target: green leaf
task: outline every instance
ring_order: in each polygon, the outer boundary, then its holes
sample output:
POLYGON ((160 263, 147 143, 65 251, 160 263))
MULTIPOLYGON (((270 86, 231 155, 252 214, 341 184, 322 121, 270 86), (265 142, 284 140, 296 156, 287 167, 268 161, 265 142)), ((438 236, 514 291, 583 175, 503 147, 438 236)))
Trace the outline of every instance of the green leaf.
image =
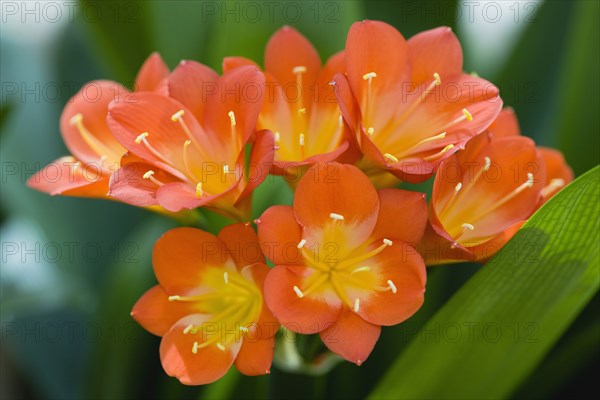
POLYGON ((552 121, 555 136, 559 139, 560 148, 577 175, 600 163, 600 136, 598 132, 600 125, 600 115, 597 111, 600 107, 600 54, 598 50, 600 46, 600 26, 597 21, 600 13, 600 2, 578 1, 576 5, 575 13, 568 37, 568 45, 563 57, 560 84, 555 103, 556 110, 555 117, 552 121))
POLYGON ((90 397, 109 398, 134 398, 140 394, 135 391, 147 384, 148 370, 141 367, 156 361, 159 357, 157 341, 134 321, 130 314, 130 310, 141 295, 155 284, 151 258, 154 242, 175 224, 167 218, 152 218, 139 227, 127 242, 120 243, 115 251, 116 262, 111 271, 111 276, 101 297, 102 303, 95 325, 102 334, 99 341, 94 347, 94 352, 91 359, 87 392, 90 397))
POLYGON ((600 167, 596 167, 572 183, 540 209, 499 253, 455 294, 437 314, 433 316, 396 361, 372 393, 370 398, 507 398, 536 367, 598 290, 600 281, 598 265, 600 261, 600 229, 599 225, 600 167))
POLYGON ((90 30, 99 48, 93 53, 97 55, 97 60, 101 64, 110 66, 115 72, 117 80, 128 86, 132 86, 135 73, 154 49, 154 40, 153 29, 150 24, 150 2, 139 1, 114 1, 100 2, 89 0, 81 0, 81 21, 86 28, 90 30))

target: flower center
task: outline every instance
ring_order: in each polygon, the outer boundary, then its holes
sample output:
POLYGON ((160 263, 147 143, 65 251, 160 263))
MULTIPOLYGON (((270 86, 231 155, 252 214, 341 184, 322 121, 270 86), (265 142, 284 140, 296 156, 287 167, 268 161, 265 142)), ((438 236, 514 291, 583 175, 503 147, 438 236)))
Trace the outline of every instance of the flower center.
POLYGON ((229 344, 237 342, 247 335, 256 333, 256 324, 262 310, 262 294, 255 284, 236 271, 232 270, 223 271, 223 268, 216 267, 207 269, 203 276, 203 292, 198 294, 178 295, 169 295, 169 301, 193 302, 197 313, 209 315, 207 320, 198 325, 190 324, 184 328, 183 334, 198 335, 198 340, 194 342, 191 352, 195 354, 201 349, 210 346, 215 346, 224 352, 229 344))
MULTIPOLYGON (((168 172, 195 186, 197 198, 220 193, 238 181, 237 163, 232 170, 228 164, 222 164, 222 170, 213 167, 215 163, 206 163, 201 161, 212 159, 196 140, 184 119, 184 110, 179 110, 171 116, 171 121, 178 123, 188 138, 183 144, 181 161, 178 166, 175 159, 162 153, 149 142, 150 133, 146 132, 141 133, 135 140, 136 144, 144 145, 151 153, 170 168, 168 172), (192 150, 196 154, 189 155, 192 150), (212 175, 212 179, 208 179, 212 175)), ((228 116, 230 120, 231 132, 231 142, 239 146, 239 139, 236 128, 236 119, 234 111, 229 111, 228 116)), ((150 180, 158 186, 162 186, 165 183, 157 179, 153 170, 148 170, 142 177, 150 180)))
MULTIPOLYGON (((478 196, 469 197, 469 193, 476 187, 485 183, 484 176, 492 165, 491 157, 485 156, 483 165, 468 182, 459 182, 450 196, 445 202, 436 207, 436 211, 439 219, 446 230, 455 241, 459 243, 467 241, 472 242, 481 242, 487 240, 490 236, 489 234, 481 235, 478 231, 482 219, 492 213, 504 206, 522 192, 533 187, 534 183, 534 175, 528 171, 526 181, 522 183, 498 199, 496 199, 483 207, 477 207, 473 204, 473 200, 478 202, 482 199, 478 196), (474 197, 478 197, 476 201, 474 197)), ((499 232, 507 227, 498 226, 499 232)))
POLYGON ((391 291, 395 294, 397 290, 393 280, 380 276, 378 265, 373 258, 388 247, 393 245, 392 241, 384 238, 379 246, 375 247, 373 242, 361 246, 348 252, 341 250, 343 246, 344 216, 336 213, 330 213, 331 223, 324 230, 325 243, 321 244, 317 243, 308 247, 306 238, 297 243, 306 265, 312 272, 303 282, 300 287, 295 285, 291 288, 300 299, 315 294, 320 294, 331 289, 345 305, 356 312, 360 312, 360 299, 357 293, 366 293, 391 291))

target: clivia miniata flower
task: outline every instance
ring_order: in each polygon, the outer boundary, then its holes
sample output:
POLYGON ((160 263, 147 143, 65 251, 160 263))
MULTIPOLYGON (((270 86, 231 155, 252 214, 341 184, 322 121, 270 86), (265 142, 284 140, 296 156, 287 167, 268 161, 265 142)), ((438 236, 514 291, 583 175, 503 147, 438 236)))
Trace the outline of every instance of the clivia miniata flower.
MULTIPOLYGON (((536 147, 541 154, 546 168, 546 181, 542 193, 543 203, 553 196, 565 186, 573 180, 574 176, 573 171, 567 163, 562 153, 556 149, 540 146, 536 147)), ((518 121, 514 112, 511 108, 504 108, 494 122, 488 129, 493 140, 497 138, 511 136, 520 136, 520 129, 518 121)))
MULTIPOLYGON (((130 93, 124 86, 112 81, 101 80, 87 83, 70 99, 63 111, 60 122, 61 133, 65 143, 72 155, 60 158, 45 167, 28 180, 28 185, 34 189, 54 195, 60 194, 73 196, 106 198, 110 177, 120 166, 121 157, 126 153, 126 149, 116 140, 106 123, 109 103, 119 97, 122 101, 129 101, 130 93)), ((135 82, 135 89, 141 91, 153 91, 159 89, 161 81, 170 73, 158 53, 154 53, 146 61, 140 70, 135 82)))
MULTIPOLYGON (((343 51, 334 55, 322 67, 319 55, 310 42, 293 28, 286 26, 277 31, 270 39, 266 47, 265 54, 266 93, 262 110, 258 122, 258 129, 269 129, 274 132, 277 147, 272 172, 286 177, 290 182, 295 183, 304 171, 316 162, 332 161, 355 162, 359 155, 350 132, 342 117, 330 82, 335 74, 345 72, 345 61, 343 51)), ((229 57, 224 60, 224 70, 230 70, 241 65, 256 65, 253 61, 239 57, 229 57)))
POLYGON ((364 21, 353 24, 348 34, 345 53, 347 76, 338 73, 334 79, 335 89, 344 118, 355 132, 363 157, 357 165, 376 181, 385 182, 390 173, 403 181, 414 182, 424 181, 434 174, 439 164, 465 145, 468 140, 487 128, 501 110, 502 102, 498 95, 498 89, 489 82, 462 72, 462 52, 460 44, 450 28, 442 27, 420 33, 406 41, 394 27, 380 21, 364 21))
POLYGON ((265 306, 262 294, 263 282, 269 269, 265 264, 254 230, 247 224, 235 224, 224 228, 217 237, 195 228, 178 228, 168 231, 156 242, 153 253, 153 262, 155 274, 159 283, 144 294, 135 305, 131 314, 147 331, 162 337, 160 348, 161 363, 166 372, 188 386, 211 383, 224 375, 234 362, 237 369, 247 375, 260 375, 269 373, 273 356, 274 342, 273 336, 280 326, 265 306))
POLYGON ((431 265, 465 260, 476 261, 485 261, 498 251, 516 232, 531 215, 541 203, 546 182, 546 167, 542 156, 531 139, 521 136, 512 136, 490 139, 491 134, 485 133, 473 139, 468 143, 465 150, 455 154, 442 164, 435 177, 429 212, 429 224, 419 249, 427 264, 431 265))
POLYGON ((265 299, 272 312, 287 329, 306 334, 318 332, 328 348, 346 359, 359 365, 366 360, 378 339, 382 325, 395 325, 407 319, 419 309, 423 301, 426 277, 424 262, 413 247, 422 237, 426 223, 426 202, 423 194, 395 189, 384 189, 376 191, 366 175, 353 166, 334 163, 319 163, 308 170, 296 188, 293 207, 280 205, 269 208, 257 220, 259 241, 264 253, 275 265, 265 280, 265 299))
POLYGON ((254 132, 264 93, 264 75, 255 67, 242 67, 226 73, 221 77, 205 65, 185 60, 169 76, 167 84, 169 97, 153 93, 136 93, 129 102, 113 102, 109 108, 108 123, 115 136, 131 154, 122 162, 122 168, 111 178, 110 195, 124 202, 139 206, 161 206, 172 212, 204 206, 214 209, 236 219, 244 220, 249 209, 249 194, 267 176, 274 151, 273 135, 268 131, 254 132), (246 145, 254 139, 249 161, 250 173, 246 169, 246 145))

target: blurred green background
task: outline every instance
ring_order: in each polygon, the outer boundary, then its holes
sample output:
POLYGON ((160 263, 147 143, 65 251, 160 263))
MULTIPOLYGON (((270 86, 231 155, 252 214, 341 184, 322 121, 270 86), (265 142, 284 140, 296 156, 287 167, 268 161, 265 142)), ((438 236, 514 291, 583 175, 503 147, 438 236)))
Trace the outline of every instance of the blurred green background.
MULTIPOLYGON (((2 223, 0 394, 2 398, 252 398, 364 398, 372 391, 411 339, 419 340, 418 330, 482 267, 468 264, 430 270, 425 306, 411 320, 399 326, 385 329, 371 357, 361 368, 345 362, 323 377, 283 372, 275 367, 269 376, 248 379, 233 372, 216 384, 201 388, 185 387, 162 373, 158 353, 159 339, 142 330, 128 315, 133 304, 154 282, 150 260, 153 241, 176 222, 132 207, 106 201, 47 196, 26 188, 25 180, 47 163, 67 153, 60 136, 58 122, 63 105, 86 82, 93 79, 114 79, 130 86, 140 65, 152 51, 159 51, 171 68, 182 59, 196 59, 220 71, 220 61, 227 55, 243 55, 262 63, 264 45, 272 33, 284 24, 295 26, 312 41, 324 58, 343 48, 348 27, 358 19, 379 19, 395 25, 407 38, 423 30, 446 24, 452 27, 463 44, 466 71, 474 71, 499 86, 505 105, 515 108, 523 132, 541 144, 561 148, 577 176, 597 165, 600 159, 599 8, 598 1, 414 1, 243 2, 239 1, 80 1, 2 1, 1 59, 2 103, 1 123, 2 223)), ((600 366, 599 299, 595 289, 569 316, 570 329, 551 340, 532 363, 532 370, 514 379, 504 390, 512 398, 577 398, 597 391, 596 375, 600 366)), ((272 179, 256 193, 255 216, 270 204, 290 202, 291 192, 279 179, 272 179)), ((597 225, 598 214, 593 212, 590 223, 597 225)), ((544 344, 545 330, 535 333, 544 344)), ((215 226, 224 223, 210 216, 215 226)), ((426 359, 418 368, 428 368, 426 359)), ((475 397, 486 398, 485 390, 475 397)))

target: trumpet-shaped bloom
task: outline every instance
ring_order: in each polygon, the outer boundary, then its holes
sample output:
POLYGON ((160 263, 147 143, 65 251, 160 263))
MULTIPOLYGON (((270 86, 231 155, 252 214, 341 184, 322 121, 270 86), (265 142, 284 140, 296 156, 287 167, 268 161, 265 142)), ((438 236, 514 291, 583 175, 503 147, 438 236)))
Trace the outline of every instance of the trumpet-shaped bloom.
POLYGON ((153 253, 154 270, 159 283, 144 294, 135 305, 131 314, 147 331, 162 337, 160 348, 161 363, 166 372, 188 386, 211 383, 224 375, 234 363, 241 372, 247 375, 259 375, 269 373, 273 355, 274 341, 273 337, 279 325, 265 305, 262 294, 263 283, 269 269, 265 264, 253 229, 247 224, 236 224, 224 228, 217 237, 203 231, 191 228, 178 228, 167 232, 156 242, 153 253))
MULTIPOLYGON (((130 100, 130 92, 118 83, 111 81, 94 81, 84 85, 66 105, 61 116, 60 125, 63 140, 72 155, 60 158, 45 167, 28 180, 28 185, 37 190, 53 195, 60 194, 74 196, 106 198, 110 176, 119 169, 121 158, 126 152, 125 148, 117 141, 108 127, 106 121, 108 106, 113 100, 126 101, 130 100)), ((151 91, 159 89, 161 83, 167 76, 169 71, 159 55, 155 52, 146 61, 138 73, 135 84, 137 90, 151 91)))
POLYGON ((274 151, 273 135, 267 131, 254 132, 261 106, 264 89, 264 77, 257 68, 248 66, 235 69, 219 77, 209 68, 196 62, 184 61, 170 75, 167 82, 169 97, 147 92, 136 93, 129 102, 113 102, 109 108, 108 123, 115 136, 131 153, 123 162, 123 167, 111 178, 110 195, 124 202, 139 206, 160 205, 171 212, 205 206, 241 220, 247 217, 249 194, 268 174, 274 151), (255 139, 247 168, 245 149, 253 137, 255 139))
POLYGON ((381 326, 398 324, 413 315, 422 306, 426 277, 423 260, 412 246, 421 239, 426 225, 426 202, 423 194, 395 189, 385 189, 376 191, 366 175, 353 166, 334 163, 318 163, 306 172, 296 188, 293 206, 272 206, 257 220, 259 241, 264 253, 276 264, 265 279, 265 296, 267 304, 273 313, 286 328, 299 333, 319 333, 326 346, 346 359, 359 365, 366 360, 379 337, 381 326))
POLYGON ((363 156, 358 166, 377 181, 390 173, 402 180, 412 182, 421 182, 432 176, 441 163, 458 150, 463 148, 468 140, 488 127, 500 111, 502 104, 497 88, 487 81, 462 72, 462 52, 460 44, 450 28, 442 27, 420 33, 406 41, 396 29, 386 23, 375 21, 364 21, 353 24, 348 35, 346 45, 346 61, 347 77, 339 74, 334 78, 335 90, 344 118, 356 134, 363 156))
POLYGON ((456 154, 442 164, 437 173, 434 183, 429 215, 430 221, 423 240, 419 248, 428 265, 464 260, 481 261, 486 260, 496 252, 510 239, 541 203, 546 179, 546 166, 541 154, 531 139, 520 136, 511 136, 490 140, 490 136, 486 133, 471 140, 467 145, 465 150, 456 154))
MULTIPOLYGON (((345 72, 345 61, 343 52, 333 55, 323 67, 318 53, 309 41, 294 29, 286 26, 277 31, 268 42, 265 53, 266 95, 258 122, 258 129, 268 129, 274 132, 277 148, 274 161, 274 173, 283 175, 291 182, 297 183, 299 176, 315 162, 333 161, 350 162, 356 161, 359 155, 350 132, 342 117, 330 82, 335 74, 345 72)), ((244 65, 255 65, 252 61, 238 57, 231 57, 224 60, 224 70, 228 70, 244 65)))
MULTIPOLYGON (((567 163, 562 153, 555 149, 539 146, 536 148, 540 151, 546 167, 546 179, 544 187, 542 190, 543 203, 544 203, 574 179, 573 171, 567 163)), ((488 129, 493 139, 496 138, 511 136, 519 136, 521 132, 518 121, 514 112, 511 108, 504 108, 497 118, 488 129)))

